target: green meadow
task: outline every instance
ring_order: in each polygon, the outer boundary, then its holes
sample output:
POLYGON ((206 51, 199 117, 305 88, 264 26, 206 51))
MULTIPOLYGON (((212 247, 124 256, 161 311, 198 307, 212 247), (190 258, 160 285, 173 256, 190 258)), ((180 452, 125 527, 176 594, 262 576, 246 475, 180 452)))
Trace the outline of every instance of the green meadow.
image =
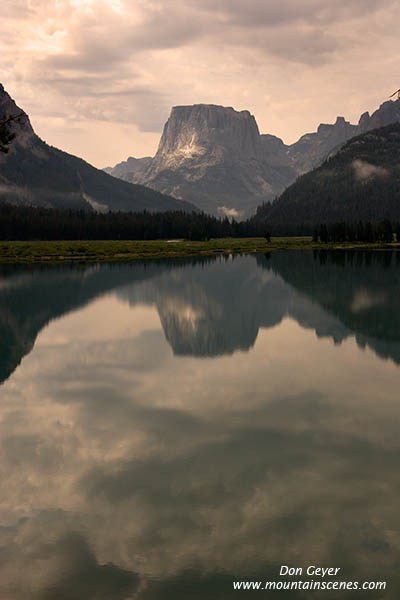
POLYGON ((151 258, 183 257, 201 255, 261 253, 282 250, 345 249, 365 249, 370 248, 381 249, 396 248, 397 244, 374 243, 374 244, 357 243, 325 244, 313 242, 311 237, 273 237, 269 243, 263 238, 220 238, 207 241, 165 240, 133 241, 126 240, 104 241, 16 241, 0 242, 0 262, 51 262, 74 261, 122 261, 151 258))

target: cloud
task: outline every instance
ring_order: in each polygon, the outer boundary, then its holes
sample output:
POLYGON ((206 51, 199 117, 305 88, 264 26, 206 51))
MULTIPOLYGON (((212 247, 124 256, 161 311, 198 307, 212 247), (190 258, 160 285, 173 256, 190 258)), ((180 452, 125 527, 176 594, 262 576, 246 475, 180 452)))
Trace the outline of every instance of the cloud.
POLYGON ((355 178, 360 181, 365 182, 369 180, 373 179, 377 177, 379 178, 388 177, 389 171, 382 167, 374 165, 366 161, 359 159, 357 159, 352 162, 352 165, 354 170, 355 178))
POLYGON ((238 210, 234 208, 230 208, 225 206, 220 206, 219 205, 218 210, 222 215, 233 218, 239 218, 243 213, 243 211, 238 210))
MULTIPOLYGON (((6 0, 2 12, 2 38, 0 42, 0 61, 5 85, 34 119, 40 116, 40 134, 48 139, 48 133, 54 136, 54 127, 43 116, 59 116, 65 132, 56 138, 70 142, 69 126, 78 120, 84 122, 86 135, 97 137, 98 121, 112 123, 119 128, 128 123, 138 131, 148 134, 134 139, 135 130, 131 131, 132 140, 115 133, 116 144, 110 143, 108 164, 112 164, 134 153, 135 147, 156 147, 158 137, 172 105, 207 102, 248 109, 256 116, 262 131, 295 138, 340 114, 356 120, 365 109, 373 110, 386 91, 385 86, 397 77, 395 54, 400 7, 395 0, 364 0, 325 2, 318 0, 252 1, 246 4, 238 0, 156 0, 149 2, 134 0, 6 0)), ((86 143, 84 157, 97 164, 106 144, 86 143)), ((79 155, 83 140, 77 138, 75 153, 79 155)))
POLYGON ((372 292, 365 289, 361 288, 355 292, 350 308, 353 313, 359 313, 366 310, 384 305, 386 300, 386 295, 382 292, 372 292))

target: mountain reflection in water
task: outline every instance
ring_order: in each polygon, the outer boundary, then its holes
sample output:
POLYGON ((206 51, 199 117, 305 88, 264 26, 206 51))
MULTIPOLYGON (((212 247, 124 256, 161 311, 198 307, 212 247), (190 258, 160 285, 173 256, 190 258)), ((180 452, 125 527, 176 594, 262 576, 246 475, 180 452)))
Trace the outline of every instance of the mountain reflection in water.
MULTIPOLYGON (((399 494, 398 390, 400 386, 399 254, 388 252, 289 252, 263 256, 165 261, 121 265, 44 267, 2 266, 0 273, 0 356, 1 362, 0 465, 3 487, 0 504, 0 597, 5 600, 124 599, 231 599, 233 579, 279 580, 279 565, 304 566, 311 564, 340 567, 340 581, 388 580, 386 592, 368 592, 368 598, 398 599, 400 591, 398 572, 400 539, 399 494)), ((287 598, 310 598, 310 592, 290 591, 287 598)), ((364 597, 354 592, 335 592, 335 598, 364 597)), ((316 598, 330 598, 329 593, 312 592, 316 598)))
POLYGON ((176 355, 215 356, 251 348, 255 342, 259 329, 277 325, 287 316, 294 318, 302 327, 314 329, 319 337, 331 337, 337 344, 353 334, 361 347, 368 345, 380 356, 389 357, 399 363, 400 319, 398 301, 400 253, 386 252, 339 252, 285 253, 228 259, 215 258, 152 262, 129 265, 111 265, 91 267, 36 267, 4 266, 0 269, 0 379, 5 380, 19 363, 22 357, 31 350, 39 331, 52 320, 83 306, 100 296, 113 291, 132 306, 143 303, 156 305, 166 338, 176 355))

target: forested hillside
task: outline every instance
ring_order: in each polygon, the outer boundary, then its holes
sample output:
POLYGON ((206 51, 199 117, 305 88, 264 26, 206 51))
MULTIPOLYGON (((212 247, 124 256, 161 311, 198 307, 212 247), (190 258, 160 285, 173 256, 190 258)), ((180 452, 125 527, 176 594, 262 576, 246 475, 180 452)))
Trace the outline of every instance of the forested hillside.
POLYGON ((382 128, 373 130, 351 139, 340 151, 316 169, 302 176, 271 204, 266 204, 258 208, 254 221, 263 222, 274 232, 285 233, 311 233, 314 227, 322 223, 345 221, 349 223, 356 223, 360 221, 376 223, 387 219, 394 222, 400 221, 400 124, 396 123, 382 128))

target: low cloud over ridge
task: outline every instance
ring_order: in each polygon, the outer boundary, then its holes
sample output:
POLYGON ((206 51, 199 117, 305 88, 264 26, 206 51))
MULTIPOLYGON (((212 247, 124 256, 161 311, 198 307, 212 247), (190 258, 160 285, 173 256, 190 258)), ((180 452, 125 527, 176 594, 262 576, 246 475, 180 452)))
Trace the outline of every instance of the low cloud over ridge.
POLYGON ((379 177, 386 177, 389 173, 386 168, 374 165, 366 161, 359 159, 353 161, 352 165, 354 169, 356 179, 360 181, 367 181, 374 178, 379 177))

